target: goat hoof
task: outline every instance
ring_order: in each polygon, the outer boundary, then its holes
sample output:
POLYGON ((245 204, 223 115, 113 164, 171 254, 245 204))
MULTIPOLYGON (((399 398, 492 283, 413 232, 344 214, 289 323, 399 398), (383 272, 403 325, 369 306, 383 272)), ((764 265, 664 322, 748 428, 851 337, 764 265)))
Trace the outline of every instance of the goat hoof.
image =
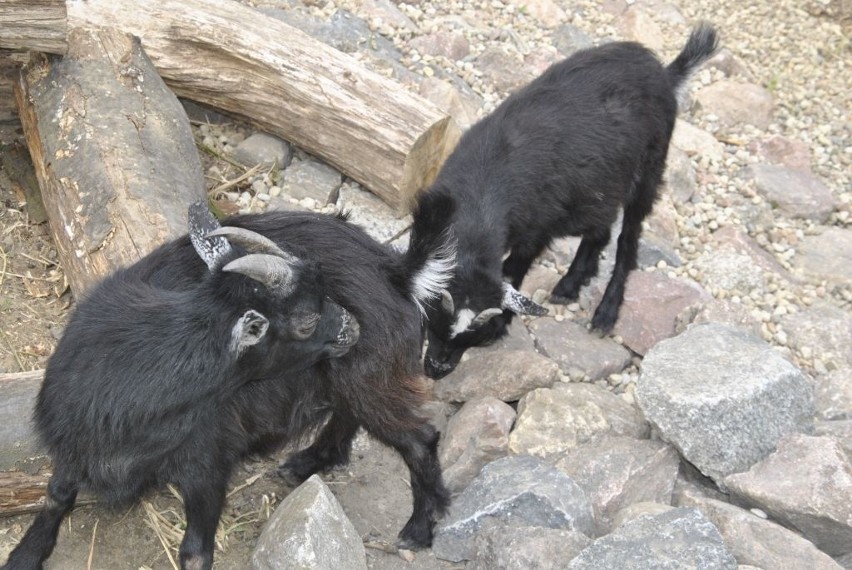
POLYGON ((395 544, 398 549, 415 551, 430 547, 432 543, 433 535, 432 528, 435 523, 423 524, 413 524, 410 520, 401 531, 395 544))
POLYGON ((427 540, 420 540, 413 538, 400 536, 395 543, 396 548, 399 550, 404 550, 415 551, 424 549, 430 547, 432 542, 431 532, 427 540))
POLYGON ((277 470, 277 475, 283 479, 288 486, 295 487, 301 485, 311 474, 306 475, 298 470, 290 461, 288 461, 280 464, 277 470))
POLYGON ((613 328, 617 319, 617 314, 613 315, 603 314, 599 312, 596 312, 591 322, 592 330, 596 331, 600 337, 606 336, 613 328))

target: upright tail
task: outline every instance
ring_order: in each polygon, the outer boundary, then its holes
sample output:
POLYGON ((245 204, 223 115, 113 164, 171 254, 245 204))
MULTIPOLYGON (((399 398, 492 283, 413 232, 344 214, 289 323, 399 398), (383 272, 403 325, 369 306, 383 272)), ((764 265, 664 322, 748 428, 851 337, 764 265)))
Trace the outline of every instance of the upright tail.
POLYGON ((430 301, 441 297, 442 291, 446 289, 453 277, 456 264, 457 243, 452 230, 452 221, 456 203, 449 195, 428 192, 421 195, 415 212, 409 248, 404 259, 410 294, 422 313, 426 314, 426 306, 430 301))
POLYGON ((693 29, 685 46, 678 56, 667 67, 667 73, 672 81, 672 85, 676 90, 699 65, 711 57, 718 48, 718 39, 716 30, 712 25, 706 22, 701 22, 693 29))

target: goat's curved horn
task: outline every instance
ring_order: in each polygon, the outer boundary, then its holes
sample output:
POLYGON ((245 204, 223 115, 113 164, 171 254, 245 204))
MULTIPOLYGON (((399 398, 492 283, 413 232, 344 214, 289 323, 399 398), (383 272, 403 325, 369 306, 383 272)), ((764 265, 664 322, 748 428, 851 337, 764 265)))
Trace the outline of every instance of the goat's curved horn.
POLYGON ((285 295, 289 294, 294 288, 293 271, 289 261, 277 256, 260 253, 253 253, 239 258, 229 263, 223 267, 223 271, 240 273, 265 285, 270 289, 285 295))
POLYGON ((452 297, 450 293, 445 289, 441 291, 441 303, 442 307, 448 314, 452 315, 455 313, 454 302, 452 297))
POLYGON ((206 201, 197 201, 188 207, 188 223, 190 240, 196 252, 211 271, 222 258, 230 252, 231 248, 227 240, 222 238, 206 239, 206 236, 221 227, 218 221, 210 212, 206 201))
POLYGON ((232 226, 224 226, 208 233, 206 238, 224 237, 231 243, 239 245, 251 253, 258 253, 274 255, 284 259, 291 263, 297 261, 296 257, 283 251, 277 244, 270 239, 256 232, 244 228, 232 226))
POLYGON ((479 326, 485 323, 494 317, 503 313, 503 309, 499 308, 490 308, 484 310, 477 315, 471 322, 471 326, 479 326))
POLYGON ((542 316, 547 314, 548 310, 544 307, 536 303, 519 292, 509 283, 503 283, 503 288, 504 296, 502 302, 502 308, 507 309, 517 314, 521 314, 537 316, 542 316))

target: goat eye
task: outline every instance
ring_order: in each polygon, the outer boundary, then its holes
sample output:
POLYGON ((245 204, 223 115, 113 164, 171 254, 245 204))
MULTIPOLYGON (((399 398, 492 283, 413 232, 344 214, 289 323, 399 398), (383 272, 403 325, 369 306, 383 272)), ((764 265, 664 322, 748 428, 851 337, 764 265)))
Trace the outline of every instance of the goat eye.
POLYGON ((301 339, 307 339, 315 332, 320 320, 320 314, 314 314, 297 319, 295 323, 294 337, 301 339))

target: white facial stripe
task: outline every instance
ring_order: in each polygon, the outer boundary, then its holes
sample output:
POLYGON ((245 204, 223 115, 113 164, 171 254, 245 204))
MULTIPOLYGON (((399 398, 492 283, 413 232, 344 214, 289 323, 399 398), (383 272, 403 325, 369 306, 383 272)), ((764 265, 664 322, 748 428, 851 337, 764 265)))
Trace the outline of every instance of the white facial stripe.
POLYGON ((476 314, 471 309, 461 309, 458 314, 456 321, 452 327, 451 326, 450 338, 453 338, 469 329, 470 326, 476 314))

